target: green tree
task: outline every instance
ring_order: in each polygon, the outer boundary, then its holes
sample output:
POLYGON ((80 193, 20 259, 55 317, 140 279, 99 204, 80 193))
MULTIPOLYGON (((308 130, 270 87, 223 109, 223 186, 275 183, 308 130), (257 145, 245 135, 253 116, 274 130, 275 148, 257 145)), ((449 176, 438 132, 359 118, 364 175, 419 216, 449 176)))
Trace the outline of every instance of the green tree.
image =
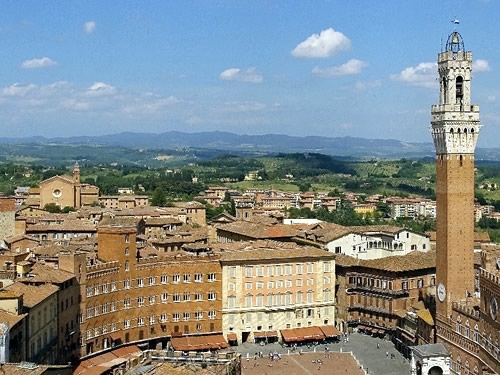
POLYGON ((60 207, 54 203, 49 203, 44 206, 44 210, 48 211, 50 213, 60 213, 62 212, 60 207))
POLYGON ((163 206, 165 205, 167 200, 165 194, 164 189, 163 191, 162 187, 157 187, 152 194, 151 203, 154 206, 163 206))

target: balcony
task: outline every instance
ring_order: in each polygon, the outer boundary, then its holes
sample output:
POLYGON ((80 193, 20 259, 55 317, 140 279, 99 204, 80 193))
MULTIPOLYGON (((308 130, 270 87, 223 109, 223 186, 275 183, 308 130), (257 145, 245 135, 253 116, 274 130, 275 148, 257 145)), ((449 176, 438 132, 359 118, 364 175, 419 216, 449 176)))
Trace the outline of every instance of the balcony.
POLYGON ((346 294, 359 293, 366 293, 378 295, 387 295, 395 297, 405 297, 409 296, 408 290, 397 290, 383 289, 378 287, 366 285, 354 284, 347 284, 346 289, 346 294))
POLYGON ((366 305, 360 304, 353 304, 348 307, 349 312, 350 311, 355 310, 362 310, 370 312, 380 313, 387 314, 393 314, 391 310, 380 307, 366 305))

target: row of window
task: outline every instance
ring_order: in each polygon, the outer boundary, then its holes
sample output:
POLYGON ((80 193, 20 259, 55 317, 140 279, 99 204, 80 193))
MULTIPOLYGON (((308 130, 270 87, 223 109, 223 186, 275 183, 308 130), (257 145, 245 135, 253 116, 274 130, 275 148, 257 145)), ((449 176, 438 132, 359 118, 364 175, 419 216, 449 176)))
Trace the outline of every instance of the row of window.
MULTIPOLYGON (((88 286, 86 289, 86 296, 89 297, 116 291, 117 289, 117 282, 111 282, 109 283, 92 286, 88 286)), ((177 284, 181 283, 181 274, 175 274, 173 275, 160 275, 160 284, 166 284, 170 283, 177 284)), ((192 279, 195 283, 200 283, 204 282, 203 274, 197 273, 193 275, 189 274, 182 274, 182 283, 190 283, 192 279)), ((148 278, 138 278, 136 281, 136 287, 152 286, 156 285, 156 276, 151 276, 148 278)), ((206 281, 211 282, 216 282, 216 273, 208 273, 206 276, 206 281)), ((127 279, 123 281, 124 289, 131 289, 131 279, 127 279)))
POLYGON ((500 346, 497 338, 494 343, 491 333, 488 337, 484 330, 482 336, 479 331, 479 326, 476 324, 473 331, 471 329, 469 324, 469 320, 466 320, 465 326, 462 325, 460 315, 456 322, 456 332, 470 339, 479 344, 483 347, 498 359, 500 359, 500 346), (470 337, 472 332, 472 338, 470 337))
MULTIPOLYGON (((110 312, 113 312, 117 310, 117 303, 115 301, 91 307, 87 307, 86 314, 87 319, 96 316, 110 312)), ((193 301, 204 301, 204 293, 198 292, 194 293, 177 293, 172 294, 172 302, 187 302, 192 300, 192 294, 193 294, 193 301)), ((146 305, 146 301, 150 305, 155 305, 157 302, 157 295, 151 295, 147 297, 140 295, 137 299, 137 307, 142 307, 146 305)), ((130 297, 123 299, 123 308, 128 309, 132 307, 132 301, 130 297)), ((217 293, 212 291, 206 293, 207 300, 214 301, 217 299, 217 293)), ((167 303, 169 300, 169 293, 163 293, 159 295, 161 303, 167 303)))
MULTIPOLYGON (((275 281, 267 281, 267 289, 282 288, 284 287, 289 288, 294 284, 292 280, 279 280, 275 281)), ((248 290, 253 289, 254 285, 256 289, 263 289, 265 284, 265 283, 261 281, 254 282, 256 283, 250 282, 245 282, 245 289, 248 290)), ((295 287, 302 287, 304 279, 295 279, 295 287)), ((314 286, 314 278, 309 278, 305 281, 307 286, 314 286)), ((328 286, 331 282, 331 278, 327 277, 323 277, 323 283, 328 286)), ((229 290, 235 290, 235 283, 229 283, 228 286, 229 290)))
MULTIPOLYGON (((357 276, 349 276, 348 279, 349 284, 358 286, 371 287, 382 289, 393 290, 393 281, 386 280, 382 279, 365 277, 357 276)), ((425 285, 424 278, 420 278, 416 279, 403 280, 401 283, 401 289, 406 290, 415 288, 423 288, 425 285)), ((435 285, 435 279, 434 275, 431 279, 430 285, 433 286, 435 285)))
MULTIPOLYGON (((264 322, 272 323, 274 321, 279 320, 283 313, 275 312, 258 312, 254 313, 246 313, 243 315, 241 317, 242 324, 249 324, 253 322, 261 324, 264 322)), ((286 320, 309 318, 315 318, 315 309, 311 308, 305 308, 303 309, 295 309, 295 311, 288 311, 284 312, 286 320)), ((332 307, 322 307, 323 313, 318 310, 316 315, 319 317, 322 316, 327 317, 331 315, 332 311, 332 307)), ((228 325, 234 325, 240 315, 238 314, 228 314, 228 325)), ((269 325, 267 329, 272 330, 273 325, 269 325)), ((297 323, 298 328, 301 323, 297 323)))
MULTIPOLYGON (((245 277, 254 277, 252 276, 262 277, 265 275, 271 277, 275 276, 292 275, 300 275, 306 273, 315 273, 315 263, 310 262, 310 263, 287 264, 281 265, 255 266, 248 266, 244 267, 244 273, 245 277)), ((332 266, 331 262, 323 262, 323 272, 332 272, 332 266)), ((229 278, 236 278, 236 271, 237 267, 233 266, 234 267, 229 267, 229 278)))
MULTIPOLYGON (((294 300, 294 295, 290 292, 286 293, 270 294, 266 296, 260 294, 255 296, 247 295, 244 298, 244 307, 263 307, 265 302, 265 306, 289 306, 294 304, 310 303, 314 303, 314 295, 313 291, 306 291, 304 300, 304 293, 300 291, 295 294, 295 303, 294 300)), ((333 297, 332 290, 326 289, 323 292, 323 302, 331 302, 333 297)), ((227 303, 227 308, 235 308, 237 299, 236 296, 228 296, 227 303)))
MULTIPOLYGON (((136 327, 144 327, 148 322, 150 326, 160 323, 165 323, 169 321, 169 314, 163 312, 160 316, 152 315, 148 317, 138 317, 136 326, 132 326, 132 319, 125 319, 123 322, 123 329, 128 329, 136 327)), ((193 313, 189 312, 175 312, 171 314, 171 321, 176 322, 185 321, 189 321, 193 319, 197 321, 200 321, 204 319, 204 312, 198 311, 193 313)), ((109 325, 104 325, 101 327, 96 327, 92 329, 88 329, 86 332, 86 336, 87 340, 91 339, 98 336, 107 334, 109 332, 113 332, 117 331, 117 327, 116 323, 112 323, 109 325)), ((207 314, 208 320, 216 320, 216 310, 210 310, 207 314)))

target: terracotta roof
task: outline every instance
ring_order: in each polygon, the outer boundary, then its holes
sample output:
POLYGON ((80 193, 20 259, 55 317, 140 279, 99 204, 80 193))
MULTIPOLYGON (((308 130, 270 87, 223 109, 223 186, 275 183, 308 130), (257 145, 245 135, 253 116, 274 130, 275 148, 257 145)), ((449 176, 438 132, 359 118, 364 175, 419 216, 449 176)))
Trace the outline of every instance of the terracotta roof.
POLYGON ((353 226, 349 227, 333 223, 326 223, 322 222, 322 223, 315 224, 298 234, 298 238, 304 238, 322 243, 327 243, 351 233, 368 235, 373 234, 380 234, 378 233, 393 235, 405 230, 412 232, 411 230, 394 226, 384 225, 358 226, 353 226))
POLYGON ((29 240, 36 242, 38 242, 38 240, 37 239, 27 235, 23 234, 19 234, 17 235, 11 236, 4 239, 5 242, 9 244, 19 241, 24 239, 29 240))
POLYGON ((291 226, 282 224, 270 225, 256 224, 258 223, 243 221, 235 222, 219 226, 218 229, 242 235, 250 238, 259 239, 275 238, 292 237, 297 235, 298 229, 291 226))
POLYGON ((38 263, 35 263, 29 273, 30 277, 23 278, 22 281, 42 282, 51 283, 62 283, 67 281, 75 277, 75 275, 69 272, 62 270, 46 265, 38 263))
POLYGON ((59 289, 57 286, 46 284, 36 286, 32 285, 28 285, 18 282, 16 282, 4 288, 7 290, 14 291, 23 294, 23 305, 29 308, 32 308, 42 302, 49 297, 57 292, 59 289))
POLYGON ((189 201, 191 202, 175 202, 174 205, 175 207, 182 208, 204 208, 204 205, 199 202, 193 201, 189 201))
POLYGON ((109 226, 117 226, 115 225, 125 226, 129 227, 130 226, 136 227, 139 222, 141 219, 140 218, 132 217, 105 217, 98 223, 98 227, 109 226))
POLYGON ((429 325, 433 326, 434 325, 434 321, 432 316, 429 310, 428 309, 424 309, 422 310, 418 310, 417 313, 416 313, 419 318, 429 325))
POLYGON ((171 344, 174 350, 191 351, 201 350, 218 349, 223 349, 229 347, 226 341, 222 335, 208 335, 206 336, 198 336, 176 337, 171 338, 171 344))
POLYGON ((181 222, 178 218, 168 217, 160 217, 156 218, 149 218, 145 219, 145 225, 148 226, 155 226, 159 225, 160 226, 170 224, 182 224, 182 220, 181 222))
POLYGON ((7 323, 10 328, 14 327, 14 326, 25 318, 28 314, 20 314, 18 315, 2 309, 0 309, 0 322, 2 322, 7 323))
POLYGON ((432 251, 426 252, 414 251, 406 255, 394 256, 368 260, 363 260, 344 255, 337 255, 336 260, 336 265, 347 267, 355 267, 353 266, 375 269, 392 272, 403 272, 431 268, 436 268, 436 252, 432 251))
POLYGON ((26 228, 26 232, 30 233, 33 232, 58 232, 65 231, 70 232, 75 231, 92 232, 96 231, 96 225, 91 221, 83 219, 78 220, 66 220, 60 224, 54 223, 48 224, 42 223, 38 223, 30 226, 26 228))
POLYGON ((259 261, 279 259, 310 258, 336 259, 334 255, 324 250, 309 246, 301 246, 294 243, 285 243, 273 241, 263 241, 246 241, 218 244, 213 244, 213 250, 221 255, 221 262, 248 261, 259 261))

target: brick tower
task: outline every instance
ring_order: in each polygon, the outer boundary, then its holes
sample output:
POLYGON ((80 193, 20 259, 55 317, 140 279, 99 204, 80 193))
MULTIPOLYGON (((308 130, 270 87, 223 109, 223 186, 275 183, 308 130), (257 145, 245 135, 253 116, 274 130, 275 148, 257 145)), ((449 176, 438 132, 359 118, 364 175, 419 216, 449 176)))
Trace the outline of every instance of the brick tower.
POLYGON ((439 104, 432 106, 431 130, 436 152, 436 163, 437 237, 437 266, 436 272, 437 320, 444 320, 450 316, 452 303, 461 300, 474 293, 473 243, 474 239, 474 152, 480 128, 479 115, 479 106, 471 105, 472 52, 465 51, 462 36, 456 31, 449 35, 444 52, 438 54, 438 66, 440 90, 439 104))

